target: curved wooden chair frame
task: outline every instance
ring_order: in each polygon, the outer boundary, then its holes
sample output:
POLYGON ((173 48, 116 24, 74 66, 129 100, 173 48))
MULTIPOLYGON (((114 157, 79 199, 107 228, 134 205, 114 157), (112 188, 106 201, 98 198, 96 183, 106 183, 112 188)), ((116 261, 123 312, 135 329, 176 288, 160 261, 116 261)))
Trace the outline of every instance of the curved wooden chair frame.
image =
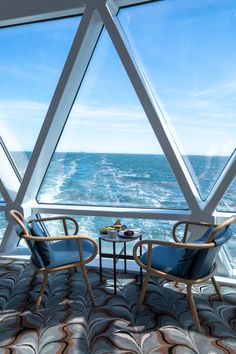
POLYGON ((47 236, 43 237, 35 236, 30 235, 25 226, 23 222, 24 218, 22 214, 16 210, 11 210, 10 214, 14 220, 19 224, 23 231, 23 235, 20 237, 26 240, 36 241, 37 242, 44 241, 49 242, 61 240, 70 239, 77 240, 78 244, 78 249, 80 261, 60 266, 50 268, 44 267, 39 269, 31 260, 31 264, 34 269, 34 273, 30 285, 34 285, 33 284, 38 273, 43 273, 44 278, 39 293, 36 303, 35 309, 36 311, 39 309, 42 299, 45 287, 47 283, 48 279, 48 275, 53 272, 73 268, 76 270, 76 267, 80 267, 84 278, 91 301, 93 306, 95 306, 95 302, 93 293, 92 288, 89 281, 85 265, 92 261, 98 254, 98 246, 95 240, 87 235, 79 234, 78 236, 77 234, 79 230, 79 226, 77 222, 73 217, 67 216, 60 216, 40 218, 35 218, 26 222, 30 224, 34 221, 39 223, 49 221, 62 220, 65 236, 47 236), (90 257, 86 258, 85 259, 83 255, 82 240, 86 240, 92 243, 94 247, 94 251, 90 257), (73 235, 68 235, 67 221, 74 223, 75 230, 73 235))
POLYGON ((146 271, 145 279, 141 291, 137 308, 138 313, 143 302, 150 277, 153 275, 163 278, 170 281, 184 283, 187 285, 187 296, 194 319, 197 330, 201 333, 201 327, 192 292, 192 286, 211 279, 217 295, 222 302, 223 299, 215 279, 214 274, 216 269, 215 264, 212 272, 203 277, 196 279, 188 279, 180 278, 151 267, 152 253, 153 246, 159 245, 187 249, 207 249, 215 247, 214 238, 219 231, 236 221, 236 217, 233 216, 219 225, 205 223, 201 222, 181 221, 175 224, 172 231, 174 242, 163 241, 159 240, 143 240, 136 243, 133 249, 133 255, 134 259, 139 266, 146 271), (187 237, 190 225, 209 227, 214 226, 215 228, 208 238, 207 243, 187 243, 187 237), (147 264, 142 263, 139 258, 139 249, 144 246, 147 246, 147 264), (180 225, 185 225, 183 237, 179 240, 176 233, 177 229, 180 225))

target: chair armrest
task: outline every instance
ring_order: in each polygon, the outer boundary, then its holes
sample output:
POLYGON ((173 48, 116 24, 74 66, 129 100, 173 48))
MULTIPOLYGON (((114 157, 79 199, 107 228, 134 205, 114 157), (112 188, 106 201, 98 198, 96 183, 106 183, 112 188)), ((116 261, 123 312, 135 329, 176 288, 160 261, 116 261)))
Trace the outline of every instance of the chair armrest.
POLYGON ((222 222, 221 224, 217 225, 216 226, 214 230, 211 234, 208 239, 208 242, 212 242, 212 241, 215 237, 222 229, 231 225, 231 224, 236 222, 236 216, 234 215, 230 217, 222 222))
POLYGON ((193 248, 199 249, 203 249, 215 247, 215 243, 214 242, 210 243, 184 243, 168 241, 156 240, 140 240, 134 245, 134 249, 139 248, 137 247, 142 246, 145 244, 149 245, 150 244, 151 246, 156 245, 167 246, 179 248, 190 249, 195 249, 193 248))
POLYGON ((210 243, 188 243, 172 242, 157 240, 140 240, 134 245, 133 250, 133 257, 136 262, 141 268, 146 269, 147 267, 151 267, 151 265, 152 249, 154 245, 168 246, 171 247, 187 249, 206 249, 215 247, 215 243, 214 242, 210 243), (148 253, 147 258, 149 263, 145 266, 140 260, 138 254, 138 248, 144 246, 145 245, 149 246, 148 247, 148 253))
POLYGON ((32 223, 33 221, 37 222, 54 221, 62 221, 65 235, 65 236, 69 237, 68 236, 69 231, 68 233, 67 223, 65 222, 70 221, 74 224, 75 230, 73 234, 73 235, 77 235, 79 231, 79 225, 76 219, 72 217, 65 215, 60 215, 62 216, 57 216, 38 218, 31 219, 27 222, 32 223))
MULTIPOLYGON (((98 253, 98 245, 96 241, 91 237, 87 235, 79 234, 81 235, 66 235, 66 239, 68 240, 69 239, 78 240, 78 250, 80 255, 80 259, 84 265, 85 264, 88 263, 96 257, 98 253), (81 243, 82 240, 86 240, 92 243, 94 247, 93 254, 89 257, 84 259, 83 256, 83 251, 81 243)), ((37 242, 44 241, 48 242, 52 241, 63 240, 65 241, 65 236, 47 236, 43 237, 39 236, 34 236, 22 235, 21 237, 27 240, 32 240, 37 242)))
MULTIPOLYGON (((186 279, 181 278, 161 270, 152 268, 151 263, 152 265, 152 248, 153 244, 156 245, 161 245, 173 247, 183 248, 187 249, 188 248, 193 248, 204 249, 215 247, 215 243, 199 244, 190 243, 192 244, 186 244, 180 243, 155 240, 143 240, 136 243, 133 250, 133 255, 134 259, 140 268, 144 269, 150 277, 151 274, 173 281, 182 282, 182 281, 186 282, 186 279), (145 244, 146 244, 148 245, 147 264, 142 263, 138 256, 138 248, 145 244)), ((198 280, 200 281, 204 281, 210 278, 208 273, 207 276, 202 278, 198 280)))
POLYGON ((187 236, 189 229, 189 227, 190 225, 208 227, 212 226, 214 227, 218 225, 204 222, 186 221, 178 221, 173 227, 172 232, 172 236, 175 242, 180 243, 185 243, 187 240, 187 236), (182 238, 180 239, 178 238, 176 232, 177 232, 177 228, 181 225, 185 225, 185 226, 182 238))

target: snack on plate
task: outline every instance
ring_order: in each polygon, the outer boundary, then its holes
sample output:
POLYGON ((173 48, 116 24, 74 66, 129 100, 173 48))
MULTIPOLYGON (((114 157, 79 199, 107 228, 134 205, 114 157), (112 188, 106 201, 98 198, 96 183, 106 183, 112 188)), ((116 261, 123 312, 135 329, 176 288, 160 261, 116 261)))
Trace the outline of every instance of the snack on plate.
POLYGON ((130 230, 126 230, 125 232, 124 230, 124 235, 127 236, 133 236, 134 235, 134 231, 130 230))
POLYGON ((114 228, 119 231, 121 228, 121 221, 118 219, 113 225, 114 228))
POLYGON ((112 226, 104 226, 106 227, 102 227, 100 230, 100 233, 103 234, 107 234, 111 231, 116 231, 116 228, 112 226))

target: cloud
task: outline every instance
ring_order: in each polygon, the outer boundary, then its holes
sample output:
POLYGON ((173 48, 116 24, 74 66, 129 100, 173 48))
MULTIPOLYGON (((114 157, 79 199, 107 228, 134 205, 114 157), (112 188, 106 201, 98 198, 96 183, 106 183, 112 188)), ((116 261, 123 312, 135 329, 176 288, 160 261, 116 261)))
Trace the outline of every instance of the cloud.
POLYGON ((7 147, 11 150, 23 151, 28 150, 32 150, 36 141, 39 132, 48 108, 45 103, 36 102, 24 100, 0 100, 0 133, 7 147))
POLYGON ((175 128, 179 131, 183 129, 186 131, 190 131, 194 129, 196 134, 198 133, 211 135, 224 134, 235 139, 236 124, 235 111, 236 81, 232 80, 224 83, 220 83, 210 88, 203 91, 195 91, 176 94, 174 100, 173 99, 166 102, 166 108, 169 108, 168 113, 173 126, 175 128))
MULTIPOLYGON (((78 149, 83 139, 84 148, 92 144, 87 142, 93 139, 93 148, 95 152, 101 144, 101 137, 106 136, 106 145, 108 150, 110 149, 114 140, 125 142, 123 149, 128 148, 132 145, 132 152, 140 151, 140 147, 143 143, 142 153, 152 152, 160 149, 159 144, 145 113, 140 106, 107 105, 106 107, 100 107, 96 102, 91 102, 91 106, 84 104, 78 104, 74 105, 60 140, 60 150, 67 149, 72 151, 73 145, 77 145, 78 149)), ((170 115, 168 122, 174 138, 179 145, 181 150, 186 154, 190 154, 227 155, 231 154, 235 147, 235 142, 236 120, 230 116, 230 113, 225 110, 224 118, 218 117, 216 112, 194 111, 194 106, 198 100, 189 101, 185 100, 188 107, 188 111, 182 101, 181 103, 182 107, 181 114, 178 109, 175 114, 170 115), (192 115, 188 112, 192 106, 192 115)), ((41 127, 48 108, 47 104, 40 102, 21 100, 0 100, 0 132, 4 140, 6 139, 8 147, 12 150, 31 150, 34 145, 41 127)), ((211 101, 208 106, 212 105, 211 101)))
POLYGON ((208 97, 210 96, 215 98, 216 96, 220 95, 221 97, 224 96, 228 95, 235 94, 236 90, 236 80, 232 79, 234 80, 219 83, 214 86, 210 87, 207 89, 199 91, 193 92, 193 97, 208 97))
POLYGON ((132 106, 127 108, 122 108, 122 105, 113 106, 109 106, 105 108, 100 108, 96 105, 94 108, 86 106, 88 105, 83 105, 75 104, 71 113, 71 119, 77 119, 100 117, 108 118, 113 117, 126 120, 129 119, 136 120, 141 120, 145 117, 146 118, 144 111, 136 106, 132 106))
POLYGON ((74 106, 70 115, 68 122, 62 135, 60 141, 58 148, 59 151, 86 151, 99 152, 128 153, 161 153, 160 147, 155 135, 143 110, 136 106, 125 107, 112 105, 102 108, 92 104, 89 108, 87 105, 78 105, 74 106))
POLYGON ((38 119, 42 120, 42 117, 43 119, 48 108, 48 105, 44 103, 37 102, 24 100, 0 100, 0 114, 1 120, 5 119, 8 121, 16 120, 18 121, 20 117, 24 119, 24 121, 30 120, 31 121, 35 119, 38 120, 38 119))
MULTIPOLYGON (((64 146, 68 145, 67 139, 68 135, 79 136, 84 135, 102 134, 102 133, 112 135, 119 139, 123 136, 138 136, 149 137, 149 141, 154 140, 157 144, 155 136, 144 112, 140 108, 134 107, 110 106, 106 108, 89 107, 85 105, 75 105, 72 110, 65 128, 65 133, 62 134, 62 151, 64 146)), ((7 146, 12 150, 31 150, 34 146, 48 108, 47 104, 38 102, 23 100, 0 100, 0 129, 2 137, 7 142, 7 146)), ((134 141, 133 151, 136 145, 141 143, 134 141)))
POLYGON ((5 86, 6 84, 12 85, 12 80, 16 81, 17 80, 19 81, 18 86, 23 85, 24 82, 30 82, 41 86, 44 84, 51 85, 52 80, 53 82, 59 78, 61 71, 58 69, 41 65, 36 65, 32 60, 32 63, 28 63, 24 64, 21 68, 17 67, 14 65, 5 66, 1 65, 0 68, 0 74, 5 82, 5 86))
POLYGON ((149 131, 154 134, 151 127, 149 122, 143 110, 138 107, 131 107, 111 106, 104 108, 89 107, 85 105, 77 105, 73 107, 73 108, 69 117, 69 124, 75 126, 79 128, 86 128, 97 129, 107 131, 117 131, 121 132, 128 131, 131 133, 135 131, 143 131, 145 133, 149 131))

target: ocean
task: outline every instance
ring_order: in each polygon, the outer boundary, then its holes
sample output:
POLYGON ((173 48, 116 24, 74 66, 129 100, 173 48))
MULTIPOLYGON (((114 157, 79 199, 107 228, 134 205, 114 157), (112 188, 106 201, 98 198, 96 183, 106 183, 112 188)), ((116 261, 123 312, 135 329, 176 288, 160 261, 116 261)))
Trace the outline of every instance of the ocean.
MULTIPOLYGON (((188 205, 180 189, 173 173, 164 155, 130 154, 86 153, 63 153, 57 152, 54 155, 45 177, 37 198, 39 202, 45 203, 60 203, 72 205, 81 205, 148 208, 181 209, 188 209, 188 205)), ((187 156, 188 167, 203 200, 206 198, 227 161, 227 157, 187 156)))
MULTIPOLYGON (((166 209, 185 210, 190 209, 180 189, 173 173, 164 155, 95 153, 71 153, 55 152, 37 196, 37 202, 42 203, 73 205, 100 206, 113 207, 166 209)), ((185 160, 203 201, 206 198, 222 170, 227 162, 228 157, 222 156, 186 156, 185 160)), ((150 238, 169 239, 174 222, 149 219, 132 219, 122 218, 121 222, 129 226, 142 229, 145 235, 150 238)), ((89 233, 97 238, 100 228, 106 225, 112 225, 117 218, 105 217, 82 216, 78 218, 81 231, 89 233)), ((216 209, 231 212, 236 210, 236 178, 216 209)), ((16 161, 20 161, 20 153, 13 153, 16 161)), ((25 168, 22 163, 21 169, 23 173, 25 168)), ((52 232, 57 232, 55 225, 52 232)))

